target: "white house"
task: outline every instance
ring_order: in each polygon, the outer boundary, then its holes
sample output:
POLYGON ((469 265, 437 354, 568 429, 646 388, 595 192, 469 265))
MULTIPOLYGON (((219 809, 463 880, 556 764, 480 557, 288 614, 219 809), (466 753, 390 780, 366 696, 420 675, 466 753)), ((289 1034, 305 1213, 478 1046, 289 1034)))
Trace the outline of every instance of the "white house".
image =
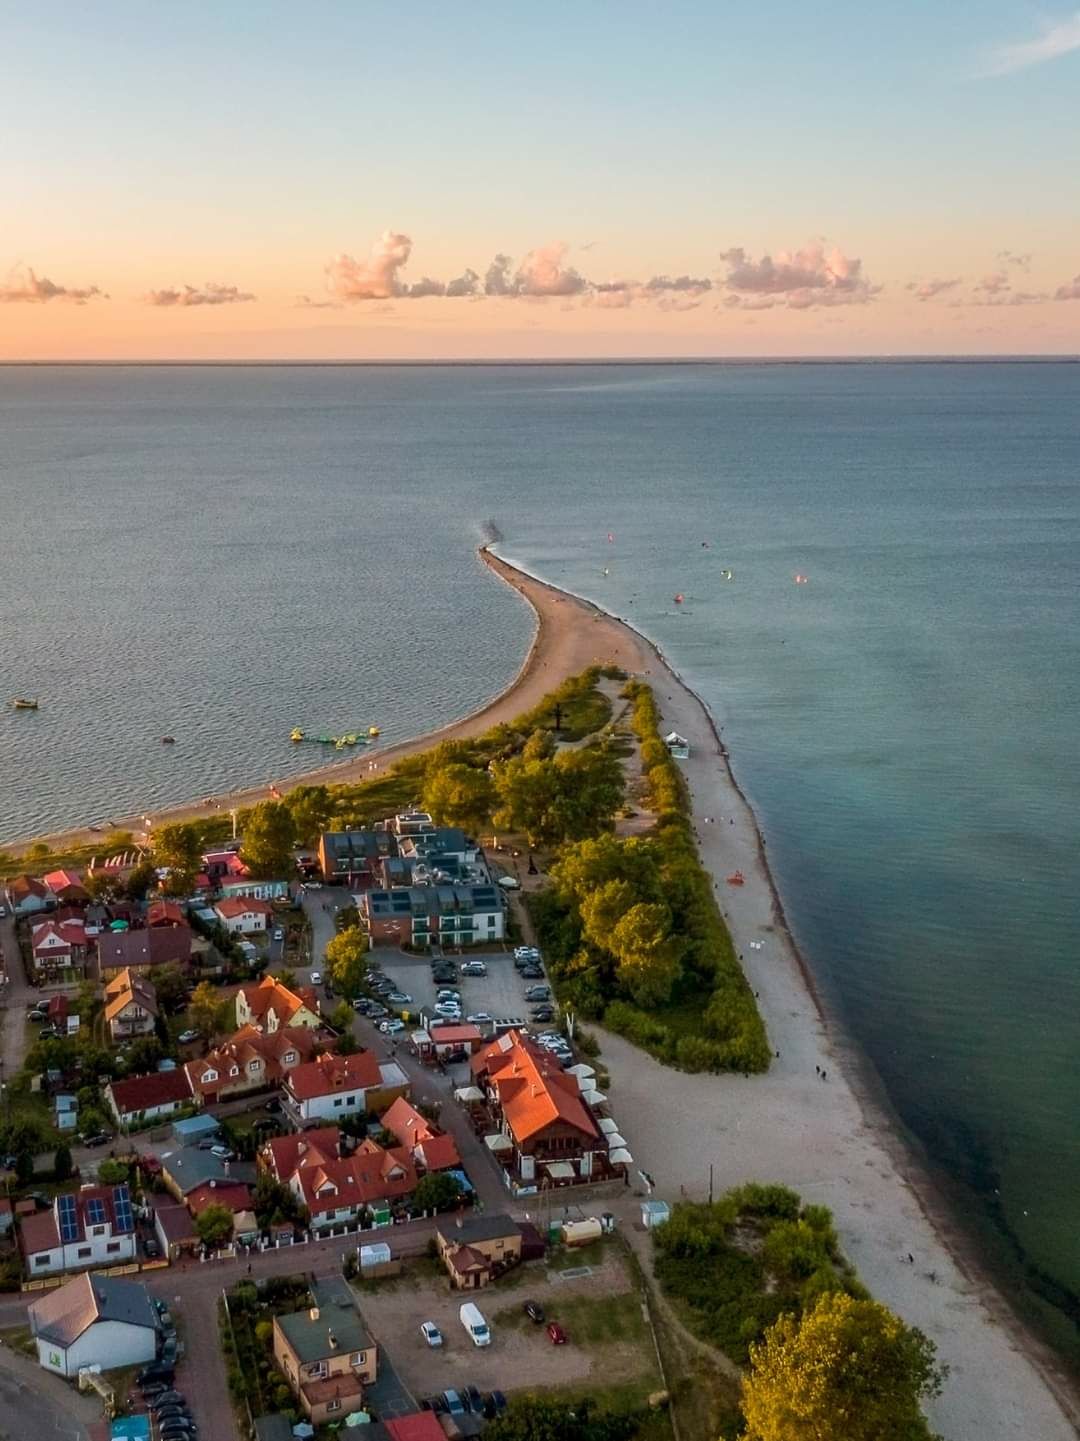
POLYGON ((156 1356, 159 1326, 157 1309, 145 1286, 135 1282, 83 1274, 30 1304, 28 1315, 41 1366, 64 1377, 76 1377, 81 1368, 98 1366, 107 1370, 149 1362, 156 1356))
POLYGON ((127 1184, 111 1185, 88 1185, 73 1193, 57 1195, 51 1209, 20 1218, 19 1242, 27 1272, 31 1278, 68 1271, 115 1265, 132 1260, 136 1254, 135 1220, 127 1184))
POLYGON ((224 898, 216 903, 213 908, 217 921, 231 934, 249 934, 266 932, 274 912, 270 904, 263 900, 233 896, 224 898))
POLYGON ((367 1091, 382 1089, 384 1082, 378 1061, 373 1051, 366 1050, 342 1057, 328 1052, 310 1062, 294 1067, 283 1080, 283 1093, 286 1109, 301 1128, 325 1122, 338 1123, 347 1116, 365 1114, 367 1091))
POLYGON ((104 1088, 104 1095, 112 1113, 121 1126, 136 1128, 174 1115, 178 1110, 194 1102, 190 1081, 184 1066, 108 1082, 104 1088))

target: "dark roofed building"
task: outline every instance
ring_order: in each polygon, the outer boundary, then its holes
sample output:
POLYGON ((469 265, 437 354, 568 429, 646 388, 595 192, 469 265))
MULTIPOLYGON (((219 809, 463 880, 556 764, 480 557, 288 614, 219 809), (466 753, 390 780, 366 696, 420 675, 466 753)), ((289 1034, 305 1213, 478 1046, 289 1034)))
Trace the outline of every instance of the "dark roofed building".
POLYGON ((355 889, 367 889, 377 876, 379 864, 383 858, 398 855, 397 837, 390 830, 357 829, 343 832, 321 834, 317 848, 319 863, 324 880, 328 882, 342 882, 355 889))
POLYGON ((81 1367, 98 1366, 107 1370, 153 1360, 156 1353, 159 1321, 157 1309, 145 1286, 139 1283, 106 1276, 83 1274, 31 1304, 28 1315, 41 1366, 67 1377, 77 1376, 81 1367))
POLYGON ((356 1308, 324 1301, 305 1310, 273 1318, 273 1355, 278 1366, 313 1425, 343 1420, 347 1414, 363 1405, 363 1387, 374 1383, 377 1372, 377 1349, 356 1308))
POLYGON ((104 932, 97 938, 97 976, 104 981, 109 980, 126 968, 144 970, 169 964, 188 965, 191 957, 191 932, 189 927, 185 924, 114 932, 104 932))

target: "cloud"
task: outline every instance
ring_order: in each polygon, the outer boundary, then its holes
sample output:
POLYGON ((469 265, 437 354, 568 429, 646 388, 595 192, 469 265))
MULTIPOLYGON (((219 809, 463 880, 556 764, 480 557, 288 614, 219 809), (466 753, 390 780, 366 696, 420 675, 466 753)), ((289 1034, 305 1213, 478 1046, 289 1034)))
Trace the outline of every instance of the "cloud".
POLYGON ((1080 273, 1072 281, 1058 287, 1054 294, 1054 299, 1058 301, 1080 300, 1080 273))
POLYGON ((83 306, 94 297, 109 298, 96 286, 81 288, 71 288, 56 284, 46 276, 39 277, 31 267, 24 270, 16 269, 10 273, 7 284, 0 286, 0 303, 10 304, 15 303, 44 304, 56 300, 83 306))
POLYGON ((996 258, 1004 263, 1012 265, 1026 272, 1029 270, 1033 256, 1031 252, 1016 253, 1006 249, 998 252, 996 258))
POLYGON ((488 296, 508 296, 514 293, 511 277, 512 260, 510 256, 501 253, 496 255, 486 271, 484 283, 484 294, 488 296))
POLYGON ((786 304, 789 308, 801 310, 817 307, 868 303, 881 289, 871 285, 862 272, 861 260, 848 257, 836 247, 827 253, 821 242, 813 242, 796 252, 779 252, 775 259, 766 253, 757 261, 752 260, 741 247, 731 248, 720 256, 728 268, 724 283, 729 293, 725 303, 734 309, 744 305, 753 309, 771 308, 772 304, 786 304), (763 296, 770 304, 760 303, 763 296))
POLYGON ((1001 270, 985 275, 974 287, 974 291, 989 295, 998 295, 1011 290, 1011 281, 1007 274, 1001 270))
POLYGON ((952 308, 960 308, 966 306, 991 308, 1024 306, 1043 303, 1050 298, 1046 292, 1011 291, 1007 288, 999 292, 982 290, 981 295, 978 286, 970 299, 951 302, 952 308))
POLYGON ((905 288, 914 294, 915 298, 921 302, 929 300, 958 286, 961 282, 960 278, 943 279, 937 278, 922 282, 909 282, 905 288))
POLYGON ((203 306, 218 306, 255 301, 254 293, 240 291, 238 287, 208 282, 203 287, 185 285, 182 290, 172 289, 151 290, 144 297, 145 303, 158 308, 183 308, 203 306))
POLYGON ((448 298, 474 297, 481 294, 481 284, 479 274, 471 268, 467 268, 462 275, 448 282, 445 288, 445 293, 448 298))
POLYGON ((1042 33, 1034 39, 1001 45, 990 51, 982 71, 984 77, 1002 76, 1059 58, 1080 49, 1080 10, 1068 18, 1055 24, 1044 25, 1042 33))
POLYGON ((339 310, 343 308, 340 302, 332 300, 315 300, 307 295, 298 295, 292 308, 320 310, 328 309, 339 310))
POLYGON ((405 288, 400 281, 398 273, 408 262, 412 248, 412 239, 407 235, 387 230, 373 246, 367 259, 359 261, 346 254, 341 254, 325 267, 331 291, 342 300, 349 302, 393 299, 405 293, 405 288))
POLYGON ((424 277, 419 281, 404 287, 400 293, 411 298, 425 298, 431 296, 445 296, 447 288, 444 283, 428 277, 424 277))
POLYGON ((525 297, 562 297, 578 295, 588 288, 588 283, 574 268, 565 266, 563 262, 568 248, 565 243, 558 242, 533 250, 526 255, 514 276, 513 283, 514 293, 525 297))

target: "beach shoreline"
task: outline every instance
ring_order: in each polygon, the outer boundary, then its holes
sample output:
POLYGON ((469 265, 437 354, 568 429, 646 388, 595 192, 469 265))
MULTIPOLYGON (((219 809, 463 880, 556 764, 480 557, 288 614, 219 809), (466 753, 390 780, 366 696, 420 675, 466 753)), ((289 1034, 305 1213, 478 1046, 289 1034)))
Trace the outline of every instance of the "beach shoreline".
MULTIPOLYGON (((829 1012, 787 920, 760 826, 735 774, 720 729, 706 704, 654 642, 624 620, 497 555, 491 541, 479 548, 479 559, 530 605, 536 622, 529 650, 510 685, 466 715, 422 736, 275 782, 281 794, 302 785, 359 781, 385 772, 393 762, 444 740, 475 735, 530 708, 564 679, 595 663, 614 663, 652 683, 665 721, 691 740, 691 758, 684 766, 702 862, 715 878, 718 898, 778 1056, 765 1077, 686 1076, 663 1067, 616 1036, 600 1032, 621 1125, 639 1162, 658 1178, 661 1195, 704 1197, 703 1156, 717 1156, 720 1190, 748 1179, 782 1181, 833 1210, 845 1249, 874 1295, 934 1338, 953 1375, 932 1417, 949 1441, 989 1441, 1030 1434, 1047 1441, 1076 1437, 1077 1404, 1071 1380, 1000 1295, 894 1113, 870 1061, 829 1012), (736 868, 744 871, 746 885, 724 890, 723 878, 736 868), (684 1104, 687 1084, 701 1094, 701 1108, 684 1104), (677 1178, 675 1194, 663 1177, 677 1178)), ((216 796, 217 804, 193 803, 153 811, 153 824, 219 816, 268 797, 268 784, 216 796)), ((60 848, 104 838, 84 826, 7 844, 19 851, 37 840, 60 848)), ((141 830, 141 813, 114 821, 116 829, 141 830)))

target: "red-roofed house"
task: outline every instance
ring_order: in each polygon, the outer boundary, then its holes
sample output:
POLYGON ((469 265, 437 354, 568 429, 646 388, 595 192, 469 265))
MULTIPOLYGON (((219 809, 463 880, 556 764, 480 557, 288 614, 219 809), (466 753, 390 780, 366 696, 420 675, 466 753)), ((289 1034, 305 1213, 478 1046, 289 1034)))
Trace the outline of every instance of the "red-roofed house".
POLYGON ((18 917, 24 917, 50 908, 53 904, 53 898, 42 881, 28 875, 21 875, 13 878, 7 885, 7 899, 14 915, 18 917))
POLYGON ((125 1127, 135 1127, 173 1115, 183 1106, 193 1103, 193 1095, 189 1079, 184 1067, 109 1082, 104 1089, 106 1099, 119 1124, 125 1127))
POLYGON ((20 1217, 18 1242, 30 1277, 129 1261, 136 1255, 135 1225, 128 1186, 91 1185, 56 1197, 50 1210, 20 1217))
POLYGON ((222 1205, 237 1215, 250 1209, 252 1202, 251 1188, 245 1183, 237 1181, 218 1181, 210 1180, 198 1186, 188 1193, 185 1198, 186 1204, 192 1216, 196 1218, 211 1205, 222 1205))
POLYGON ((341 1131, 336 1125, 270 1138, 258 1154, 258 1166, 284 1185, 301 1165, 330 1162, 339 1158, 341 1131))
POLYGON ((380 1119, 380 1124, 394 1135, 399 1145, 406 1148, 424 1171, 429 1172, 461 1167, 461 1160, 455 1141, 417 1111, 405 1097, 398 1097, 380 1119))
POLYGON ((446 1436, 435 1415, 430 1409, 396 1418, 387 1419, 382 1423, 391 1441, 445 1441, 446 1436))
POLYGON ((251 934, 265 932, 268 928, 273 912, 271 905, 263 900, 235 897, 227 897, 214 904, 213 909, 224 929, 231 934, 251 934))
POLYGON ((504 1132, 514 1144, 513 1162, 522 1181, 533 1182, 545 1171, 549 1181, 560 1184, 592 1177, 597 1156, 606 1155, 596 1123, 582 1099, 576 1077, 568 1075, 548 1053, 518 1031, 510 1031, 484 1048, 470 1062, 475 1082, 484 1089, 493 1105, 501 1112, 504 1132))
POLYGON ((320 1044, 320 1038, 307 1027, 288 1027, 268 1035, 251 1025, 245 1025, 204 1057, 191 1060, 185 1066, 193 1092, 208 1104, 276 1085, 294 1068, 313 1059, 320 1044))
POLYGON ((59 904, 84 905, 89 902, 90 896, 83 884, 80 873, 75 870, 59 869, 43 876, 44 883, 59 904))
POLYGON ((294 991, 267 974, 258 984, 241 987, 235 995, 237 1026, 252 1024, 269 1034, 281 1027, 305 1027, 318 1028, 321 1024, 317 996, 313 989, 301 987, 294 991))
POLYGON ((220 851, 205 853, 202 858, 203 870, 209 879, 215 882, 227 877, 242 878, 249 876, 249 870, 236 851, 220 851))
POLYGON ((418 1173, 411 1157, 404 1146, 386 1149, 367 1139, 348 1157, 300 1164, 289 1179, 290 1189, 310 1212, 312 1230, 355 1223, 370 1208, 378 1221, 387 1220, 393 1203, 406 1201, 417 1187, 418 1173))
POLYGON ((343 1057, 328 1052, 311 1062, 297 1067, 284 1079, 283 1092, 286 1108, 301 1128, 325 1121, 336 1122, 349 1115, 361 1115, 367 1110, 367 1092, 381 1089, 383 1082, 378 1060, 372 1051, 365 1050, 343 1057))
POLYGON ((179 904, 169 899, 162 899, 152 902, 149 906, 147 912, 147 926, 152 927, 170 927, 188 924, 183 911, 179 904))
POLYGON ((31 930, 31 946, 35 970, 41 974, 63 969, 80 968, 85 964, 88 944, 85 926, 82 921, 70 920, 56 921, 51 919, 33 923, 31 930))

